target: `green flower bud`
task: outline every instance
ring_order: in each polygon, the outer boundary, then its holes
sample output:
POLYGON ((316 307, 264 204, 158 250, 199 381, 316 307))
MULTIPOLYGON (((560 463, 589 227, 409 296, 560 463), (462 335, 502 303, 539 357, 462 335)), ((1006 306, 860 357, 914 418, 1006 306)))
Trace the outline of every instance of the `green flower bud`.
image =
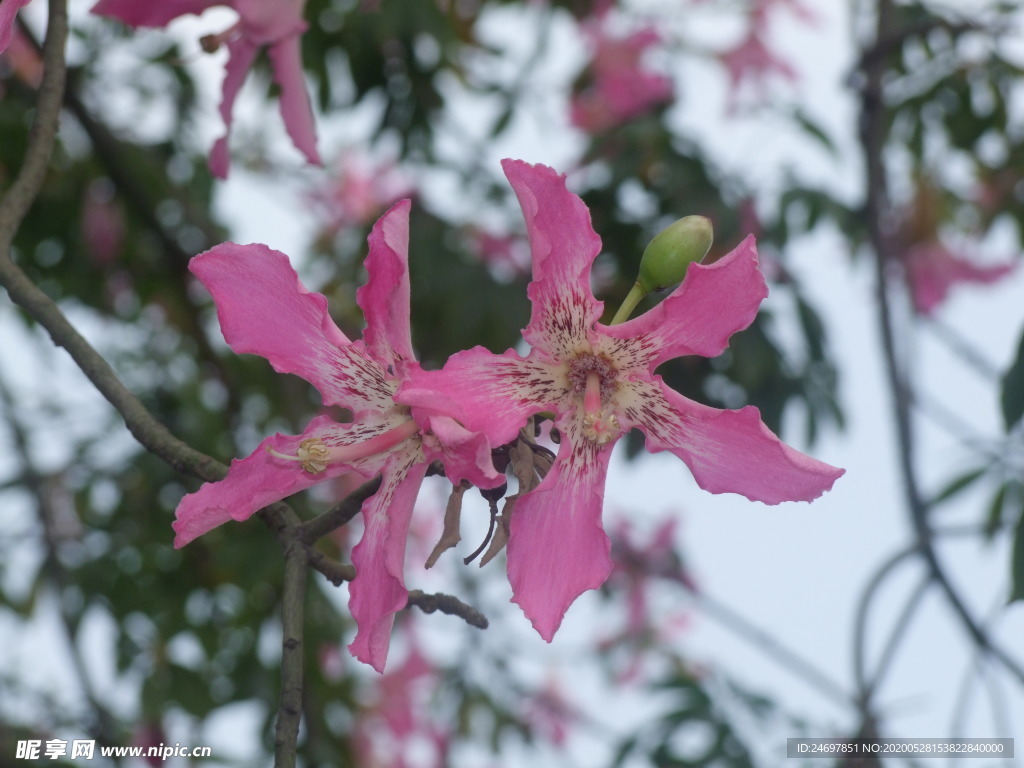
POLYGON ((663 290, 682 281, 690 263, 699 261, 708 253, 713 241, 713 228, 709 219, 703 216, 691 215, 678 220, 664 229, 652 240, 643 253, 636 283, 645 294, 658 290, 663 290))

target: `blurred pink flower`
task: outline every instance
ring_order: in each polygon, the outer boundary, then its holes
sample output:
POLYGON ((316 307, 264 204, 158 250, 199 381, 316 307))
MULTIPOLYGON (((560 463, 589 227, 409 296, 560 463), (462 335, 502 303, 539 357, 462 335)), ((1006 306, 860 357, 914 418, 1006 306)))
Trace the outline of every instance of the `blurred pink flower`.
POLYGON ((409 200, 397 204, 377 222, 369 238, 368 281, 356 294, 367 321, 361 341, 350 341, 329 317, 326 298, 303 287, 285 255, 261 245, 222 244, 192 259, 189 267, 213 295, 225 339, 235 352, 261 354, 280 372, 297 374, 316 386, 326 404, 349 409, 355 420, 339 424, 326 415, 316 416, 300 436, 277 434, 264 440, 249 457, 233 461, 227 477, 184 497, 175 514, 176 548, 226 522, 246 520, 265 505, 353 470, 367 477, 382 475, 381 488, 363 504, 364 535, 351 554, 357 575, 350 587, 350 609, 359 631, 349 648, 355 657, 382 672, 385 663, 394 615, 408 603, 403 574, 408 531, 414 502, 429 463, 441 459, 453 484, 466 479, 481 487, 492 487, 505 479, 492 468, 489 443, 445 415, 423 409, 411 409, 394 401, 394 394, 402 379, 418 367, 412 351, 409 322, 410 287, 407 263, 409 200))
POLYGON ((934 313, 954 286, 962 283, 991 284, 1004 278, 1014 271, 1016 264, 1008 263, 989 266, 978 266, 968 259, 956 254, 937 239, 911 245, 901 254, 914 310, 921 315, 928 316, 934 313))
POLYGON ((612 535, 612 553, 613 569, 610 579, 626 589, 628 607, 627 616, 627 634, 638 636, 646 633, 652 626, 647 597, 647 589, 650 581, 655 578, 676 582, 691 590, 696 589, 695 584, 684 567, 675 545, 675 535, 678 519, 670 516, 655 530, 646 544, 641 544, 637 539, 636 530, 628 519, 622 517, 612 535))
POLYGON ((89 256, 96 266, 108 266, 117 260, 123 246, 126 233, 126 226, 123 213, 114 196, 114 188, 109 179, 97 179, 90 184, 83 199, 80 217, 80 230, 89 256))
POLYGON ((570 604, 584 591, 600 587, 611 572, 610 542, 601 525, 604 483, 612 445, 633 427, 645 433, 650 451, 670 450, 689 466, 699 486, 711 492, 733 492, 772 504, 787 500, 812 500, 828 489, 843 472, 784 445, 763 423, 756 407, 722 411, 689 400, 667 386, 653 371, 663 362, 684 355, 716 356, 726 348, 730 336, 751 324, 767 291, 752 237, 713 265, 691 264, 683 283, 660 304, 639 317, 611 327, 599 323, 604 304, 593 297, 589 273, 601 246, 583 201, 566 190, 565 177, 546 167, 508 160, 502 164, 523 209, 533 256, 533 280, 527 288, 533 311, 522 338, 533 347, 525 359, 512 349, 498 356, 481 347, 455 354, 440 371, 416 371, 398 391, 401 401, 453 414, 467 428, 487 435, 495 446, 510 443, 530 416, 542 412, 554 412, 561 439, 555 463, 537 488, 517 498, 510 523, 507 560, 513 596, 542 637, 550 642, 570 604))
POLYGON ((341 230, 351 226, 361 227, 369 223, 399 199, 409 196, 413 189, 391 162, 372 163, 362 155, 350 150, 341 153, 335 170, 325 182, 310 190, 306 196, 323 225, 326 234, 334 236, 341 230))
POLYGON ((320 164, 312 109, 305 82, 301 58, 300 40, 307 27, 303 18, 304 0, 162 0, 158 2, 139 0, 99 0, 92 9, 93 13, 118 19, 132 27, 162 27, 181 15, 198 14, 213 6, 227 5, 239 13, 239 21, 221 34, 204 37, 202 43, 205 50, 213 52, 223 44, 228 48, 229 56, 224 79, 220 112, 225 125, 225 133, 213 146, 209 160, 211 170, 215 176, 226 179, 230 157, 228 142, 235 99, 261 48, 266 48, 273 68, 275 81, 280 85, 280 109, 286 129, 294 144, 312 164, 320 164))
POLYGON ((666 76, 648 70, 643 66, 642 58, 646 51, 660 42, 660 35, 652 28, 646 28, 622 38, 611 37, 602 22, 596 21, 590 25, 588 34, 593 51, 589 75, 591 81, 571 98, 570 119, 573 125, 590 134, 597 134, 614 128, 671 101, 673 97, 672 81, 666 76))
POLYGON ((665 647, 675 634, 689 625, 689 615, 681 610, 668 614, 652 612, 649 594, 655 580, 674 582, 689 590, 696 591, 696 585, 685 568, 676 547, 675 534, 679 517, 667 517, 652 533, 647 542, 640 541, 636 529, 628 518, 620 518, 611 535, 612 543, 611 555, 614 566, 608 582, 613 594, 624 591, 627 608, 625 626, 600 644, 603 651, 610 651, 620 647, 625 653, 625 666, 617 672, 617 680, 622 683, 636 679, 642 670, 645 650, 665 647))
POLYGON ((473 229, 470 233, 470 243, 473 254, 484 264, 489 267, 493 274, 500 279, 509 280, 530 274, 530 256, 528 246, 519 235, 498 234, 481 229, 473 229))
POLYGON ((359 765, 368 768, 410 768, 414 763, 409 760, 409 752, 422 751, 414 765, 445 768, 451 734, 430 718, 429 700, 438 683, 438 675, 434 667, 422 652, 414 634, 409 632, 410 649, 402 664, 379 677, 374 687, 376 695, 370 706, 358 713, 353 731, 359 765), (429 762, 425 762, 423 752, 429 753, 429 762))
POLYGON ((797 81, 798 74, 789 63, 777 56, 768 48, 762 31, 756 26, 752 26, 747 36, 734 47, 719 55, 720 60, 726 69, 729 80, 729 109, 733 111, 744 89, 749 85, 758 92, 762 92, 767 81, 776 74, 790 81, 797 81))
POLYGON ((579 716, 566 696, 562 686, 556 677, 550 675, 542 689, 527 699, 527 708, 524 718, 533 739, 538 737, 557 747, 564 747, 570 727, 579 720, 579 716))
POLYGON ((6 50, 0 49, 0 56, 12 73, 16 77, 33 88, 38 88, 42 81, 44 67, 42 58, 40 53, 16 25, 12 31, 6 50))
POLYGON ((771 50, 767 43, 771 18, 776 11, 785 8, 806 24, 818 24, 818 16, 809 7, 798 0, 754 0, 749 16, 750 25, 747 34, 738 44, 718 56, 726 69, 729 80, 729 111, 734 110, 744 90, 749 89, 758 95, 762 95, 770 78, 777 75, 792 82, 799 80, 799 75, 789 62, 771 50))
POLYGON ((30 0, 0 0, 0 53, 2 53, 11 45, 14 34, 14 28, 17 12, 22 8, 27 5, 30 0))

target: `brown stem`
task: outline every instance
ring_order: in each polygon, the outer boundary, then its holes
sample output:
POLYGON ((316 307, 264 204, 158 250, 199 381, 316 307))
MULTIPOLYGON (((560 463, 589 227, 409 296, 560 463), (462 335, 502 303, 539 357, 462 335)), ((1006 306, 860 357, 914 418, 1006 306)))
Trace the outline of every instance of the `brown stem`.
POLYGON ((281 685, 275 735, 275 768, 293 768, 296 764, 298 734, 302 711, 303 687, 303 641, 305 592, 307 576, 307 559, 305 547, 294 532, 285 550, 285 565, 282 595, 282 640, 281 685))

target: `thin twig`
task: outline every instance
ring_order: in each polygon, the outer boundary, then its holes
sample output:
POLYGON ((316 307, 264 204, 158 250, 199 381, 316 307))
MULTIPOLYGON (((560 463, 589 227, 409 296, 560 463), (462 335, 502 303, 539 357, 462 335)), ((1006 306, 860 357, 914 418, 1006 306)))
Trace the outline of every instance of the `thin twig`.
POLYGON ((313 548, 307 544, 307 559, 310 566, 322 574, 336 587, 355 578, 356 572, 353 565, 342 563, 313 548))
POLYGON ((442 593, 428 594, 418 590, 411 590, 409 594, 407 607, 416 606, 425 613, 432 613, 436 611, 461 618, 469 625, 485 630, 489 624, 488 620, 479 610, 463 602, 454 596, 442 593))
POLYGON ((749 642, 753 646, 810 684, 826 696, 844 705, 854 704, 854 699, 844 688, 815 666, 787 647, 771 635, 722 603, 703 592, 694 589, 684 583, 683 586, 691 595, 700 609, 707 615, 749 642))

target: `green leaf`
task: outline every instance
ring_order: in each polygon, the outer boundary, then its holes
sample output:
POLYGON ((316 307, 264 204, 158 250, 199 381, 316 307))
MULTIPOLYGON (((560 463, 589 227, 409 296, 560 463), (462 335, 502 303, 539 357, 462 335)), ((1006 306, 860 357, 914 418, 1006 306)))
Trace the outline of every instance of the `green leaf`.
POLYGON ((802 110, 795 109, 792 116, 799 126, 811 137, 815 139, 834 157, 838 155, 835 144, 822 127, 817 121, 813 120, 802 110))
POLYGON ((980 467, 969 471, 953 479, 936 494, 931 503, 934 505, 948 500, 968 487, 988 471, 988 467, 980 467))
POLYGON ((1002 379, 1002 389, 1001 402, 1004 420, 1007 431, 1011 430, 1021 419, 1024 414, 1024 334, 1022 334, 1016 358, 1002 379))
POLYGON ((987 540, 990 540, 1002 524, 1003 510, 1008 488, 1008 484, 1002 484, 998 490, 989 505, 984 527, 984 534, 987 540))
POLYGON ((1009 602, 1024 600, 1024 515, 1022 515, 1017 523, 1011 559, 1011 574, 1012 580, 1011 593, 1009 602))

